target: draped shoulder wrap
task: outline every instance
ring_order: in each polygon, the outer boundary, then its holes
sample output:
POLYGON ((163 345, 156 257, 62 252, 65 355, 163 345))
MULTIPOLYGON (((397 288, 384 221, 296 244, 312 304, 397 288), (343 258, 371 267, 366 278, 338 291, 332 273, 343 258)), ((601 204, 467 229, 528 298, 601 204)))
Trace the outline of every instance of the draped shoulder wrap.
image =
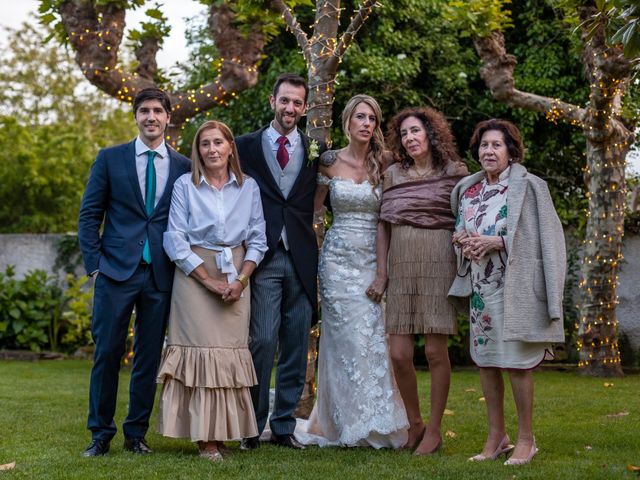
POLYGON ((454 230, 455 218, 451 210, 450 195, 453 188, 463 176, 436 176, 423 179, 415 179, 392 186, 383 192, 383 196, 380 215, 381 219, 392 224, 409 225, 417 228, 454 230))

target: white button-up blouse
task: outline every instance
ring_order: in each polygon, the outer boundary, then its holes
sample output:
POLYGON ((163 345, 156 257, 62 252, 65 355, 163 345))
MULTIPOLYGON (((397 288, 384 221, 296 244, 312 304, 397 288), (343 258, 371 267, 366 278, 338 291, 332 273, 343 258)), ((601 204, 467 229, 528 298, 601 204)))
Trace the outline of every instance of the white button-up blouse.
POLYGON ((220 190, 209 184, 203 176, 197 186, 193 184, 191 173, 184 174, 176 180, 173 190, 167 228, 163 238, 164 249, 171 260, 188 275, 204 261, 190 249, 192 245, 220 252, 217 257, 218 266, 231 282, 238 273, 232 263, 231 249, 244 243, 246 250, 244 259, 259 264, 267 250, 265 224, 259 188, 255 180, 246 176, 243 184, 239 185, 233 172, 229 171, 229 181, 220 190))

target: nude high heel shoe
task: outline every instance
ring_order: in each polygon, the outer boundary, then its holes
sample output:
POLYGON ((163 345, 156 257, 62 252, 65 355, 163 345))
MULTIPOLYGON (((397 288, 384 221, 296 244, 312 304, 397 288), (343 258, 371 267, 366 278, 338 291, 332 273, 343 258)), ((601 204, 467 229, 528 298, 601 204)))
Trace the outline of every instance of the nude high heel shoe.
POLYGON ((538 451, 538 449, 536 445, 535 438, 534 438, 532 447, 527 457, 523 459, 518 459, 510 458, 503 463, 507 466, 514 465, 522 465, 530 463, 532 459, 538 451))
POLYGON ((490 456, 486 456, 481 453, 472 457, 468 458, 468 461, 475 462, 490 460, 494 460, 503 454, 505 455, 514 449, 515 447, 514 445, 509 443, 508 435, 505 435, 496 449, 490 456))

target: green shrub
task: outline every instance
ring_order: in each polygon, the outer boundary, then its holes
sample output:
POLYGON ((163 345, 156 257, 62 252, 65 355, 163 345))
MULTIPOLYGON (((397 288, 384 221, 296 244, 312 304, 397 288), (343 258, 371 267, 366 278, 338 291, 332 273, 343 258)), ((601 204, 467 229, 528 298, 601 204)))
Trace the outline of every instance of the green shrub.
POLYGON ((69 273, 66 278, 68 288, 64 291, 61 320, 59 324, 59 329, 57 333, 61 350, 68 352, 74 351, 80 347, 92 344, 91 327, 93 288, 89 289, 84 287, 89 277, 83 276, 78 278, 69 273))
POLYGON ((68 289, 64 290, 59 286, 56 278, 48 276, 43 270, 35 270, 28 272, 22 280, 16 280, 14 266, 8 266, 5 272, 0 274, 0 348, 17 349, 27 349, 33 351, 47 350, 70 352, 77 348, 90 342, 91 291, 86 291, 82 288, 87 279, 77 279, 71 275, 67 276, 68 289))
POLYGON ((50 339, 60 314, 59 301, 61 294, 59 287, 51 282, 44 271, 38 270, 29 272, 23 280, 15 280, 15 267, 9 266, 4 274, 0 274, 0 346, 7 348, 29 349, 33 351, 39 351, 51 343, 50 339))

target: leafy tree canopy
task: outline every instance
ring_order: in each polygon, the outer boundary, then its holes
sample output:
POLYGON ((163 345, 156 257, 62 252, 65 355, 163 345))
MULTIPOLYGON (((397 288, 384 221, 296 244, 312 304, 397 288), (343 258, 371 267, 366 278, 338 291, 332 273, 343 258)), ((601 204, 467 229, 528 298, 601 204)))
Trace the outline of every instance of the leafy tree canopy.
POLYGON ((13 233, 40 233, 75 231, 80 200, 92 161, 100 147, 129 140, 136 132, 131 113, 122 109, 118 102, 105 96, 83 79, 66 51, 56 46, 42 43, 48 30, 36 30, 31 24, 25 24, 20 29, 11 31, 5 53, 0 62, 0 88, 5 94, 0 99, 0 178, 4 179, 0 186, 0 232, 13 233))

